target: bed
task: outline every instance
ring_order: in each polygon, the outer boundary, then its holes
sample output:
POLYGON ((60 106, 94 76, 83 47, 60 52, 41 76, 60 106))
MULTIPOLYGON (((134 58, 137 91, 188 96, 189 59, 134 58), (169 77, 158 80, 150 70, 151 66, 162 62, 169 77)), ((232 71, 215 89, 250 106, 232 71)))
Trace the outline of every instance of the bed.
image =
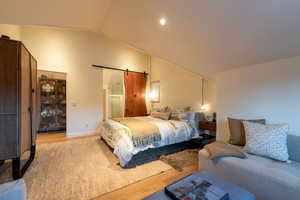
POLYGON ((103 140, 113 149, 113 153, 119 158, 121 167, 125 167, 129 163, 133 156, 141 152, 145 151, 149 149, 158 148, 190 140, 194 138, 198 138, 202 134, 197 127, 198 121, 203 117, 203 113, 194 113, 193 119, 186 119, 182 120, 178 119, 164 119, 151 116, 136 117, 128 118, 124 118, 127 119, 134 120, 141 123, 141 124, 150 123, 158 128, 159 132, 159 137, 155 137, 158 135, 153 135, 150 137, 147 136, 147 143, 143 140, 134 140, 133 133, 135 127, 131 128, 118 120, 119 119, 109 119, 104 122, 100 125, 100 133, 103 140))

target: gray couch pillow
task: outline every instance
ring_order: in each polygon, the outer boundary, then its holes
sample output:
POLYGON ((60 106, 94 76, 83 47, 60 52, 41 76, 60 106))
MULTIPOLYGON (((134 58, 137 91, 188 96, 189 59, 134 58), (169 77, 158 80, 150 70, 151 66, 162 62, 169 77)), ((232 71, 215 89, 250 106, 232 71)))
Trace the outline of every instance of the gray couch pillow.
POLYGON ((288 135, 287 141, 288 145, 289 157, 289 159, 297 162, 300 162, 300 136, 292 135, 288 135))
POLYGON ((288 124, 280 124, 266 125, 245 121, 243 121, 246 137, 247 142, 246 143, 245 149, 250 153, 271 158, 277 160, 285 162, 288 161, 289 157, 287 143, 287 139, 289 128, 288 124))

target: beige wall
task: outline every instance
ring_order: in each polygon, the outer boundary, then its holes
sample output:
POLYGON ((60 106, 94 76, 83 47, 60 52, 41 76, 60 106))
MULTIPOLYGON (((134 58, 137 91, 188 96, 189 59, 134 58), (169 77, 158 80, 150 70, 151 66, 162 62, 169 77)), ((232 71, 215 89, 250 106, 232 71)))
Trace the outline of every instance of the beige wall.
POLYGON ((22 34, 22 40, 26 46, 36 58, 38 61, 38 69, 62 72, 67 72, 67 129, 68 135, 73 136, 84 135, 93 133, 103 116, 102 111, 102 70, 91 67, 92 64, 97 64, 107 66, 127 68, 133 70, 148 71, 148 65, 147 56, 142 53, 117 42, 113 41, 98 33, 49 28, 31 27, 23 27, 21 32, 22 34))
POLYGON ((267 123, 288 123, 290 126, 290 132, 293 134, 300 134, 300 122, 299 118, 300 108, 300 57, 296 57, 288 59, 279 60, 272 62, 245 67, 238 69, 225 72, 218 74, 217 79, 217 103, 218 125, 218 139, 227 140, 229 133, 226 117, 230 117, 248 119, 266 118, 267 123))
POLYGON ((205 79, 204 84, 204 104, 208 104, 209 106, 209 111, 208 111, 211 115, 214 112, 216 112, 216 80, 214 79, 205 79))
MULTIPOLYGON (((6 34, 10 36, 14 39, 22 40, 27 47, 38 61, 38 69, 43 70, 54 71, 67 73, 67 131, 70 136, 86 135, 94 132, 98 124, 103 118, 103 109, 102 111, 103 95, 102 85, 103 75, 102 70, 91 67, 92 63, 106 66, 119 67, 125 69, 150 72, 150 61, 149 56, 140 51, 129 47, 124 44, 114 41, 98 33, 55 28, 51 28, 28 26, 0 25, 0 34, 6 34)), ((166 105, 181 108, 187 106, 191 106, 198 110, 201 105, 201 77, 193 73, 187 71, 177 66, 164 61, 158 58, 152 58, 152 80, 160 80, 162 89, 161 94, 161 103, 158 105, 166 105)), ((215 93, 214 81, 210 80, 205 80, 205 103, 210 104, 210 111, 214 111, 215 93)))
MULTIPOLYGON (((202 101, 202 77, 194 73, 187 71, 182 68, 156 57, 151 57, 151 81, 155 81, 159 80, 161 89, 160 92, 160 103, 153 103, 153 107, 169 106, 173 108, 182 108, 188 106, 192 106, 192 108, 196 110, 200 110, 201 105, 202 101)), ((204 84, 205 86, 205 103, 209 104, 210 108, 209 112, 215 111, 215 82, 212 80, 205 80, 204 84)))
POLYGON ((21 27, 17 25, 1 24, 0 25, 0 36, 2 35, 6 35, 10 37, 11 39, 16 40, 20 40, 21 38, 21 27))

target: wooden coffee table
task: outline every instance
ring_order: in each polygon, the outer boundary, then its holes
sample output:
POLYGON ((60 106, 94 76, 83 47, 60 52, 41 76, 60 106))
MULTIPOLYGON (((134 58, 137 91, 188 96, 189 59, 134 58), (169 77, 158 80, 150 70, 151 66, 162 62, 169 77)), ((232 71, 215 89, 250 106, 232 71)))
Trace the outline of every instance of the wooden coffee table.
MULTIPOLYGON (((240 187, 239 186, 228 182, 207 171, 202 171, 197 173, 200 177, 214 184, 223 190, 229 193, 230 199, 231 200, 256 200, 256 199, 255 195, 240 187)), ((167 196, 163 190, 160 191, 148 197, 143 200, 173 200, 167 196)))

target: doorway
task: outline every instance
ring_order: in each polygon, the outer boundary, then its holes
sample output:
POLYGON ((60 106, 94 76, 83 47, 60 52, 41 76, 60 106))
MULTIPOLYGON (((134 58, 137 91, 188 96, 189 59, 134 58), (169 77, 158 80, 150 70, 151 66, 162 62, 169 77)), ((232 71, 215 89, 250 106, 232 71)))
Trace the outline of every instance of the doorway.
POLYGON ((38 111, 39 126, 38 133, 44 133, 65 132, 67 124, 66 121, 66 73, 38 70, 38 103, 39 113, 38 111))
POLYGON ((117 71, 107 70, 103 70, 103 87, 105 94, 106 99, 105 100, 105 106, 106 114, 105 119, 109 119, 113 118, 124 117, 125 103, 125 96, 124 81, 124 77, 123 72, 117 71))

